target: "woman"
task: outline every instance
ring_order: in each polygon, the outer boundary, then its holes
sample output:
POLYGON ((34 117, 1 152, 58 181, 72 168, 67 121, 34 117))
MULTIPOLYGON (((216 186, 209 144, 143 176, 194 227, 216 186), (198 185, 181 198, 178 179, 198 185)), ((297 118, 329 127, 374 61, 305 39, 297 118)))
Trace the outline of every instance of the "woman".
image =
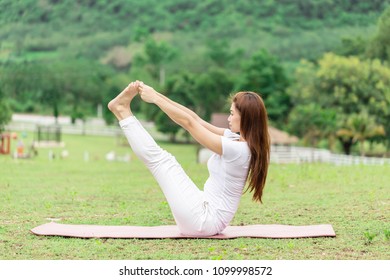
POLYGON ((253 199, 260 202, 268 171, 270 145, 267 122, 267 113, 263 102, 259 95, 253 92, 239 92, 233 97, 228 120, 230 129, 218 128, 202 120, 196 113, 164 96, 141 82, 137 81, 132 83, 107 105, 116 117, 131 147, 137 156, 144 162, 159 184, 167 200, 179 229, 183 235, 192 236, 211 236, 222 232, 232 219, 238 208, 240 199, 245 185, 248 180, 248 188, 253 194, 253 199), (143 101, 155 104, 175 122, 189 132, 197 142, 214 152, 208 163, 208 167, 210 175, 204 186, 204 191, 199 190, 172 155, 160 148, 131 112, 130 106, 131 102, 138 92, 143 101))

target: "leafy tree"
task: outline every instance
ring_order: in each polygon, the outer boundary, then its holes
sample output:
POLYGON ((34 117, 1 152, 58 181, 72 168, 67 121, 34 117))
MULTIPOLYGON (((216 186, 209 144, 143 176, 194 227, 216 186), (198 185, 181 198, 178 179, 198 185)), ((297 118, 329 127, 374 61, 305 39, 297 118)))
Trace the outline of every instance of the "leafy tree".
POLYGON ((60 104, 64 97, 64 95, 60 93, 61 87, 59 82, 60 80, 60 74, 54 66, 46 62, 24 62, 20 63, 9 63, 3 72, 4 74, 2 83, 3 89, 13 102, 17 109, 26 110, 23 104, 31 104, 32 100, 36 105, 38 99, 41 104, 50 106, 53 111, 53 115, 57 118, 59 115, 60 104))
POLYGON ((72 122, 74 123, 76 119, 85 120, 86 117, 91 110, 96 108, 98 104, 101 104, 103 100, 103 95, 108 89, 106 83, 106 81, 111 74, 112 76, 110 69, 94 61, 80 60, 72 60, 50 65, 50 67, 54 68, 53 71, 58 74, 55 78, 57 81, 59 87, 53 90, 64 96, 64 100, 72 107, 71 112, 72 122))
POLYGON ((343 56, 365 56, 368 43, 366 39, 365 39, 360 36, 356 36, 358 37, 346 38, 342 38, 341 42, 341 46, 336 50, 336 54, 343 56))
POLYGON ((146 68, 154 80, 159 82, 160 86, 163 86, 165 83, 165 67, 168 62, 172 61, 177 54, 176 50, 165 42, 158 42, 151 38, 146 41, 144 48, 144 54, 135 57, 135 63, 142 66, 146 68))
POLYGON ((368 114, 374 116, 376 123, 385 127, 387 139, 390 139, 390 125, 388 121, 390 117, 390 69, 386 67, 377 60, 369 61, 364 61, 353 57, 349 58, 339 57, 332 54, 326 54, 320 62, 320 68, 317 73, 319 81, 315 87, 319 92, 333 98, 325 101, 325 106, 338 107, 342 114, 348 115, 361 112, 367 110, 368 114))
POLYGON ((230 61, 231 57, 231 55, 229 51, 229 46, 226 40, 222 41, 221 41, 212 40, 208 42, 208 47, 206 55, 219 67, 223 67, 230 61))
POLYGON ((219 112, 226 110, 226 104, 228 98, 232 92, 234 85, 232 78, 221 68, 212 68, 207 72, 203 73, 196 78, 195 87, 193 98, 196 105, 197 111, 199 115, 207 120, 209 120, 212 114, 212 113, 219 112))
POLYGON ((336 128, 337 122, 337 114, 335 109, 331 108, 321 108, 321 106, 315 103, 310 103, 308 104, 302 104, 295 107, 291 111, 289 116, 288 129, 293 132, 299 137, 303 138, 306 143, 311 145, 311 146, 315 147, 321 139, 327 138, 332 145, 334 132, 336 128))
POLYGON ((45 68, 41 69, 44 70, 38 74, 40 74, 40 81, 42 82, 41 86, 38 90, 39 94, 39 99, 42 103, 50 106, 53 111, 53 115, 57 121, 60 114, 61 103, 64 101, 64 94, 63 94, 60 86, 62 77, 59 72, 54 71, 58 69, 50 69, 49 67, 55 68, 55 65, 45 65, 45 68))
MULTIPOLYGON (((209 120, 213 112, 220 112, 225 109, 227 100, 233 88, 233 83, 232 81, 224 70, 219 68, 213 68, 197 77, 191 73, 183 72, 173 76, 167 81, 167 85, 164 90, 169 98, 195 111, 203 118, 209 120)), ((161 132, 170 134, 172 140, 174 141, 176 133, 181 129, 161 112, 158 112, 155 120, 157 128, 161 132)))
MULTIPOLYGON (((166 95, 171 99, 195 111, 195 101, 194 97, 195 89, 195 80, 192 74, 185 72, 183 72, 174 76, 173 76, 167 80, 167 83, 164 91, 166 95)), ((171 120, 164 112, 158 111, 156 115, 155 121, 157 129, 161 132, 170 135, 170 141, 176 142, 176 134, 180 131, 180 127, 171 120)))
POLYGON ((40 84, 39 74, 41 69, 39 64, 23 62, 7 62, 0 69, 0 85, 3 92, 8 98, 12 111, 33 111, 36 106, 36 91, 40 84))
POLYGON ((376 35, 371 43, 369 47, 368 52, 371 57, 378 58, 383 61, 390 61, 390 7, 388 7, 381 16, 378 23, 378 30, 376 35))
POLYGON ((3 93, 0 88, 0 134, 4 129, 4 125, 6 125, 11 119, 11 111, 3 93))
POLYGON ((223 68, 227 69, 233 67, 239 67, 239 60, 243 55, 244 51, 242 49, 238 49, 234 51, 230 51, 230 46, 227 40, 211 40, 207 43, 207 47, 206 56, 219 68, 223 68))
MULTIPOLYGON (((136 55, 134 58, 134 66, 131 70, 131 73, 143 78, 141 79, 146 82, 147 75, 153 80, 147 84, 153 84, 153 81, 158 82, 157 90, 164 87, 166 78, 166 65, 174 59, 177 55, 176 50, 164 41, 160 42, 155 41, 153 38, 148 38, 144 45, 144 53, 140 55, 136 55), (142 71, 138 68, 143 68, 147 71, 146 75, 142 75, 142 71)), ((172 128, 170 121, 160 114, 159 110, 155 107, 151 107, 146 104, 142 103, 140 104, 141 109, 148 120, 158 121, 157 125, 159 130, 167 133, 169 132, 173 138, 176 133, 175 129, 172 128)))
POLYGON ((300 67, 298 67, 295 78, 296 82, 291 86, 288 92, 296 107, 303 106, 311 103, 315 103, 319 106, 318 110, 334 109, 337 113, 337 126, 335 130, 331 125, 330 128, 338 138, 343 146, 345 153, 349 153, 352 145, 355 143, 354 136, 343 133, 338 135, 335 133, 339 130, 345 128, 346 121, 354 114, 357 114, 366 110, 369 116, 375 120, 375 124, 384 127, 386 134, 386 139, 390 139, 390 125, 388 121, 390 117, 390 69, 386 67, 377 60, 371 61, 363 61, 356 57, 351 57, 347 58, 328 53, 318 62, 318 66, 308 62, 302 62, 300 67))
POLYGON ((102 93, 106 92, 105 81, 111 73, 105 66, 91 61, 77 60, 69 60, 61 61, 58 60, 54 61, 40 61, 17 63, 10 63, 1 69, 1 81, 2 89, 10 99, 15 107, 23 111, 27 110, 26 106, 32 106, 31 111, 35 111, 40 106, 47 106, 51 108, 53 115, 57 118, 60 112, 70 108, 69 112, 73 118, 73 122, 77 118, 84 119, 89 112, 102 102, 102 93))
POLYGON ((164 112, 160 111, 158 111, 155 118, 155 123, 157 130, 165 134, 169 135, 169 141, 173 143, 177 143, 176 136, 177 134, 180 129, 180 127, 169 118, 164 112))
POLYGON ((39 99, 43 104, 47 104, 52 108, 54 117, 58 118, 63 106, 70 108, 70 113, 73 123, 77 118, 84 120, 87 114, 99 104, 101 104, 103 98, 102 94, 107 90, 105 86, 105 80, 110 73, 105 72, 104 66, 98 64, 91 61, 79 60, 70 60, 68 61, 53 61, 49 63, 41 63, 39 75, 40 85, 37 90, 39 99))
POLYGON ((383 125, 378 125, 374 117, 369 115, 367 111, 363 110, 362 112, 350 115, 347 119, 342 126, 342 128, 337 131, 337 136, 341 137, 345 137, 347 139, 352 139, 352 143, 358 142, 360 145, 360 153, 363 157, 365 154, 364 144, 367 139, 373 138, 377 136, 381 136, 385 135, 385 131, 383 125))
POLYGON ((286 92, 289 82, 282 66, 276 58, 263 49, 253 55, 250 61, 245 64, 243 68, 242 80, 239 84, 240 90, 254 91, 260 93, 265 103, 269 117, 271 122, 282 127, 290 110, 291 106, 290 98, 286 92))

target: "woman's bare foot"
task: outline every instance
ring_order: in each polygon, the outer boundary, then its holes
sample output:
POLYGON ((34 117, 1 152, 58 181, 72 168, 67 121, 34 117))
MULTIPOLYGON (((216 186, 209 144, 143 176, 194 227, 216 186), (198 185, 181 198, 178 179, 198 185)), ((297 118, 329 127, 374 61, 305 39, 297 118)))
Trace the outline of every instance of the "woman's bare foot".
POLYGON ((114 114, 119 121, 133 115, 130 109, 130 104, 133 98, 137 95, 138 91, 138 80, 137 82, 133 82, 128 85, 120 94, 108 103, 108 107, 110 111, 114 114))

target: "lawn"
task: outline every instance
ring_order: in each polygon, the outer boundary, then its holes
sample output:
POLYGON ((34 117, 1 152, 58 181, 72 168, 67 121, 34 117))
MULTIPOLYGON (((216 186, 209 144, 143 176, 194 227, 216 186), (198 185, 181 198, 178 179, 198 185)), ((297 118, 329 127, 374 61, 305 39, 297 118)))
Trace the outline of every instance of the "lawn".
MULTIPOLYGON (((230 240, 185 239, 173 240, 107 239, 86 239, 36 236, 30 233, 29 229, 58 218, 58 222, 74 224, 125 225, 165 225, 174 223, 170 210, 158 186, 150 174, 127 146, 119 145, 116 137, 78 136, 63 135, 69 154, 68 158, 60 158, 61 148, 52 149, 56 157, 49 161, 49 148, 39 148, 37 158, 13 160, 10 156, 0 155, 0 259, 7 260, 33 259, 54 260, 60 259, 85 260, 97 260, 198 259, 206 260, 215 259, 268 259, 272 260, 309 259, 319 260, 328 259, 336 260, 357 259, 390 259, 390 166, 336 166, 323 164, 271 165, 262 205, 252 202, 250 193, 244 195, 232 225, 267 224, 278 224, 301 225, 331 223, 336 231, 337 238, 271 239, 241 238, 230 240), (104 156, 112 150, 121 155, 129 154, 132 158, 129 162, 107 161, 104 156)), ((174 155, 197 185, 202 186, 208 175, 206 165, 196 164, 196 147, 191 145, 160 144, 174 155)))

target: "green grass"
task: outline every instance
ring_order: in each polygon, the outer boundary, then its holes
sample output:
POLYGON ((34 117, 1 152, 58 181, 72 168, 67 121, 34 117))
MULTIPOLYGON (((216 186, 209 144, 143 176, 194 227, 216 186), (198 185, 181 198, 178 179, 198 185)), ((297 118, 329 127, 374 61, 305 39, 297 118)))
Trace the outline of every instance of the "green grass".
MULTIPOLYGON (((107 239, 87 239, 34 236, 29 230, 54 218, 63 223, 77 224, 124 225, 165 225, 174 223, 170 210, 158 186, 150 174, 127 146, 117 146, 117 139, 113 137, 70 136, 64 135, 69 158, 48 160, 49 149, 39 149, 38 157, 26 160, 15 160, 8 156, 0 156, 0 259, 96 259, 100 260, 115 259, 267 259, 275 260, 284 259, 390 259, 389 241, 390 219, 390 166, 337 166, 320 164, 284 165, 271 165, 262 206, 252 202, 250 193, 244 195, 232 225, 267 224, 275 223, 297 225, 331 223, 336 231, 337 238, 273 239, 259 239, 241 238, 230 240, 187 239, 173 240, 107 239), (104 157, 110 150, 122 155, 130 153, 132 157, 131 162, 107 162, 104 157), (87 150, 91 159, 85 163, 83 154, 87 150)), ((174 154, 197 185, 202 186, 208 175, 206 166, 196 164, 196 147, 189 145, 176 145, 161 143, 164 148, 174 154)), ((52 150, 58 155, 62 148, 52 150)))

